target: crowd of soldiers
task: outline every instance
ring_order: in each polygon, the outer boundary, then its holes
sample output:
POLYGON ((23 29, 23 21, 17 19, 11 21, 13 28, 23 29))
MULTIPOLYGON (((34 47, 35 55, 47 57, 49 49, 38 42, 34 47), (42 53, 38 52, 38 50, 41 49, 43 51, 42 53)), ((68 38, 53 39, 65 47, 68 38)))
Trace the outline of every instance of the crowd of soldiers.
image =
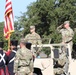
MULTIPOLYGON (((30 26, 30 33, 25 36, 25 38, 22 38, 19 42, 20 49, 19 47, 19 49, 17 48, 18 42, 17 40, 11 40, 10 48, 11 49, 6 52, 3 51, 3 42, 0 42, 0 75, 33 75, 33 71, 34 71, 33 67, 34 63, 34 59, 36 56, 36 50, 35 48, 31 49, 31 45, 39 45, 37 44, 41 45, 42 43, 40 35, 35 32, 35 26, 30 26)), ((68 60, 68 56, 65 55, 67 55, 65 50, 67 49, 64 47, 62 47, 63 53, 60 53, 60 55, 59 59, 55 60, 57 59, 54 59, 54 63, 57 63, 55 64, 54 65, 54 74, 57 75, 67 75, 65 74, 68 69, 66 68, 68 68, 67 64, 69 64, 68 60)), ((57 30, 62 34, 62 41, 61 43, 65 44, 69 44, 72 51, 72 46, 73 44, 72 39, 74 35, 74 33, 72 29, 71 29, 69 25, 70 25, 69 21, 65 21, 63 24, 58 27, 57 26, 57 30)))

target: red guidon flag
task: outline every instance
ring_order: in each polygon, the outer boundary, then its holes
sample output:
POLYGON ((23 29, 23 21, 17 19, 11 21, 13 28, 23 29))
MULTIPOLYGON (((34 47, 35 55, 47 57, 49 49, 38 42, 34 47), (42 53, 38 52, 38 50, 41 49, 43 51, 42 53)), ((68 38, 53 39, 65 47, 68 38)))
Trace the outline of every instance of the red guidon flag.
POLYGON ((9 40, 7 39, 9 39, 12 32, 14 32, 14 22, 13 18, 14 20, 13 15, 12 4, 11 0, 6 0, 5 10, 5 14, 4 19, 5 17, 4 30, 4 35, 5 39, 9 40))

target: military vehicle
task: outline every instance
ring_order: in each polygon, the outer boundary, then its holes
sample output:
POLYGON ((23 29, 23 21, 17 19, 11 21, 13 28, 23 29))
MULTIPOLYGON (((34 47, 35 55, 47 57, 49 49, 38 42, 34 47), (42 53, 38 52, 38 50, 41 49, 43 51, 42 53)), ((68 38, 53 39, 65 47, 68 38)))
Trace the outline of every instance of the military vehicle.
MULTIPOLYGON (((48 56, 42 51, 44 50, 40 51, 40 52, 36 58, 35 57, 34 66, 34 75, 54 75, 54 58, 59 58, 59 50, 61 50, 61 47, 65 45, 63 44, 43 44, 41 45, 32 45, 32 48, 36 47, 40 47, 46 49, 48 49, 49 47, 50 51, 50 52, 48 56), (55 50, 55 51, 54 52, 54 50, 55 50)), ((75 75, 76 74, 75 69, 76 71, 76 60, 72 59, 71 52, 69 45, 68 44, 66 45, 67 49, 67 53, 69 64, 68 63, 69 68, 68 66, 68 72, 64 74, 59 74, 62 75, 75 75)))

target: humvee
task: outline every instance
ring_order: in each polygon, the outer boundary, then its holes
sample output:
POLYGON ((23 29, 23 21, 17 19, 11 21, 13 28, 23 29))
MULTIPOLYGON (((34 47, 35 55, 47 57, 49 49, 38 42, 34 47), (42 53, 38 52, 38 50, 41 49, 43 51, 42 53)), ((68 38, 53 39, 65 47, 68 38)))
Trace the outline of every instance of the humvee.
MULTIPOLYGON (((47 56, 42 50, 40 53, 42 52, 42 54, 40 54, 35 58, 35 61, 34 61, 34 74, 33 75, 54 75, 54 64, 53 63, 54 61, 53 60, 55 57, 58 57, 58 52, 56 52, 56 53, 54 52, 55 49, 57 49, 57 51, 60 49, 61 49, 61 46, 64 46, 64 44, 42 44, 42 45, 32 45, 32 49, 33 47, 42 47, 42 48, 48 49, 49 46, 49 49, 50 49, 50 53, 49 53, 49 56, 47 56), (55 54, 54 53, 55 53, 55 54), (57 54, 56 53, 57 53, 57 54), (56 55, 55 55, 56 54, 56 55)), ((72 56, 71 56, 71 50, 70 50, 69 44, 66 45, 68 50, 69 68, 68 68, 68 73, 64 75, 75 75, 76 72, 75 71, 76 70, 76 60, 72 59, 72 56)))

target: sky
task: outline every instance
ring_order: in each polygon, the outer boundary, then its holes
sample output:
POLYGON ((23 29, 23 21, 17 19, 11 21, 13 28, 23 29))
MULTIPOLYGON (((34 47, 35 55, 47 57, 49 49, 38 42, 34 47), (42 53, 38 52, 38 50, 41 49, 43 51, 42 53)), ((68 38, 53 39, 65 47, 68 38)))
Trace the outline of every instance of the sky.
MULTIPOLYGON (((14 16, 14 20, 16 20, 16 16, 21 16, 21 12, 26 12, 27 10, 27 6, 29 6, 32 2, 36 2, 36 0, 11 0, 12 2, 13 12, 14 16)), ((0 0, 0 22, 4 21, 4 17, 5 9, 5 1, 7 0, 0 0)))

